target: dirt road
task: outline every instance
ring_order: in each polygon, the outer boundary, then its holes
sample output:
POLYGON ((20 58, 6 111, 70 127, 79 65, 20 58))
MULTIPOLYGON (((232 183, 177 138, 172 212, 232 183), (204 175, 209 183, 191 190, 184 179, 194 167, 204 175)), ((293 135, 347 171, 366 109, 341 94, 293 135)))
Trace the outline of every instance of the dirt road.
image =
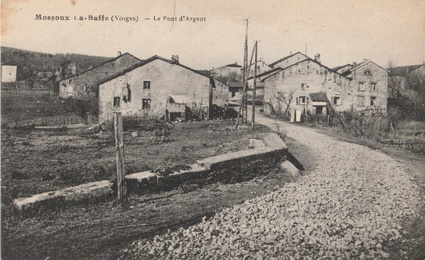
MULTIPOLYGON (((422 169, 404 164, 381 152, 356 144, 340 141, 307 128, 278 122, 279 128, 284 128, 289 137, 312 149, 317 159, 317 165, 310 173, 276 191, 224 210, 218 213, 214 217, 196 225, 163 235, 157 236, 150 240, 137 241, 123 251, 126 257, 138 258, 205 259, 322 259, 335 258, 358 259, 421 259, 425 253, 418 251, 423 243, 423 235, 412 239, 412 223, 423 221, 423 190, 415 183, 414 178, 422 169)), ((275 128, 276 121, 257 115, 257 122, 275 128)))

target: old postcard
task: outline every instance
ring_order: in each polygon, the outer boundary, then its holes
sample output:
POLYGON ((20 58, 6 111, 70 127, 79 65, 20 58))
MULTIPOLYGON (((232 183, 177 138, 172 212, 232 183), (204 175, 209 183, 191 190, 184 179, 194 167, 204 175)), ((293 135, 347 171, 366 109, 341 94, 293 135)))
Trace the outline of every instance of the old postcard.
POLYGON ((122 1, 76 0, 3 0, 1 7, 1 259, 425 259, 425 0, 301 0, 239 1, 211 0, 126 0, 122 1))

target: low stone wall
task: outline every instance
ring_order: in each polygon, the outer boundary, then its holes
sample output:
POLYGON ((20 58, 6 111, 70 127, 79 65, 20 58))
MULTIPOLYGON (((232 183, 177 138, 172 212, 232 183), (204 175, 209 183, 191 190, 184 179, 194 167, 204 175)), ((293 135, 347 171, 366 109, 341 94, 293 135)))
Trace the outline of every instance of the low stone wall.
POLYGON ((16 210, 24 214, 34 214, 41 210, 47 210, 74 204, 85 202, 87 203, 92 202, 97 202, 100 200, 104 200, 113 197, 112 184, 107 180, 102 181, 93 182, 68 188, 60 190, 38 194, 30 197, 19 198, 14 200, 14 205, 16 210))
POLYGON ((286 155, 288 150, 286 145, 277 134, 267 134, 262 136, 262 144, 259 148, 255 148, 216 156, 200 160, 198 160, 195 164, 191 165, 189 170, 175 172, 166 176, 162 176, 151 172, 145 172, 137 173, 126 176, 126 180, 128 191, 140 194, 154 192, 160 190, 170 190, 184 184, 195 184, 204 185, 218 182, 227 183, 235 183, 249 180, 261 175, 265 175, 275 169, 279 169, 281 163, 286 159, 286 155))
MULTIPOLYGON (((195 184, 204 185, 217 182, 228 183, 233 183, 240 182, 252 179, 258 176, 265 175, 275 169, 279 169, 280 165, 286 158, 288 150, 286 145, 276 133, 261 135, 262 142, 251 142, 257 144, 258 148, 256 148, 225 154, 199 160, 187 170, 177 171, 167 175, 163 176, 157 173, 147 172, 134 173, 126 176, 126 185, 129 192, 140 194, 171 190, 178 187, 183 184, 195 184)), ((39 194, 26 198, 19 198, 14 200, 14 204, 17 211, 25 214, 30 212, 35 213, 39 210, 51 209, 77 203, 103 200, 114 196, 114 185, 106 180, 104 181, 94 182, 61 190, 39 194)))

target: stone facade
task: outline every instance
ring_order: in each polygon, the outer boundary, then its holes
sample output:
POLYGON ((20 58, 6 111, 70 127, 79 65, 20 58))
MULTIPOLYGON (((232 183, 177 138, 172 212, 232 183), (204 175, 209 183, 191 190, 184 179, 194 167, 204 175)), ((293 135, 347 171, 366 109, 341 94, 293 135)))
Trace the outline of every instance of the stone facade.
POLYGON ((232 96, 231 97, 232 94, 229 89, 229 85, 226 84, 226 83, 219 81, 215 79, 214 81, 213 96, 213 104, 217 105, 218 106, 223 107, 228 104, 229 100, 232 96))
POLYGON ((167 96, 172 95, 185 96, 188 100, 186 104, 192 111, 201 109, 207 113, 210 106, 215 98, 216 102, 221 102, 221 96, 220 92, 214 97, 212 95, 214 85, 223 91, 225 86, 218 84, 214 84, 213 79, 184 66, 172 60, 167 60, 157 56, 154 56, 138 66, 127 70, 103 81, 98 84, 98 97, 99 101, 98 106, 99 120, 103 121, 111 119, 115 111, 120 111, 125 116, 140 116, 145 115, 162 116, 165 112, 167 101, 167 96))
POLYGON ((71 97, 82 98, 91 92, 93 86, 98 82, 113 75, 141 62, 141 60, 131 55, 131 54, 126 53, 115 58, 103 63, 98 66, 88 70, 84 72, 77 76, 65 79, 59 82, 59 93, 60 97, 64 98, 71 97))
POLYGON ((330 69, 311 59, 307 59, 280 70, 269 77, 262 80, 260 84, 264 86, 264 109, 266 113, 270 113, 272 109, 270 106, 277 110, 279 106, 287 106, 283 104, 278 104, 277 93, 280 92, 287 96, 288 101, 292 95, 291 102, 289 108, 293 110, 303 111, 307 109, 315 114, 316 106, 311 99, 309 94, 321 92, 325 93, 329 101, 333 100, 335 103, 333 106, 335 110, 340 111, 351 108, 352 98, 349 93, 350 83, 350 79, 330 69))
MULTIPOLYGON (((313 114, 321 114, 326 112, 331 108, 335 111, 339 112, 346 111, 375 111, 380 110, 386 111, 387 107, 387 93, 388 71, 385 69, 370 61, 365 61, 357 65, 348 64, 334 70, 322 65, 319 61, 320 56, 316 56, 315 61, 309 58, 299 62, 285 68, 275 68, 276 72, 269 76, 261 80, 261 85, 265 87, 264 100, 264 108, 266 112, 270 113, 274 110, 279 109, 286 109, 286 105, 278 101, 277 96, 278 91, 282 93, 288 98, 293 95, 289 108, 291 110, 303 111, 307 110, 313 114), (313 93, 323 93, 327 100, 318 102, 311 98, 313 93)), ((303 56, 301 53, 290 57, 293 61, 293 57, 303 56)), ((285 63, 285 59, 279 63, 285 63)))
POLYGON ((216 68, 214 68, 212 69, 212 73, 214 77, 227 77, 233 73, 235 73, 240 76, 241 74, 241 70, 242 66, 237 64, 237 62, 230 64, 216 68))
MULTIPOLYGON (((257 61, 257 75, 271 70, 272 68, 263 61, 262 60, 258 60, 260 61, 257 61)), ((251 65, 251 68, 249 72, 249 76, 253 76, 255 72, 255 65, 253 62, 251 65)), ((241 70, 241 75, 243 75, 244 69, 243 67, 241 70)))
POLYGON ((390 72, 371 61, 367 60, 355 66, 354 66, 342 73, 344 75, 351 78, 350 94, 353 99, 353 109, 357 111, 368 110, 380 110, 387 111, 388 83, 388 72, 390 72))

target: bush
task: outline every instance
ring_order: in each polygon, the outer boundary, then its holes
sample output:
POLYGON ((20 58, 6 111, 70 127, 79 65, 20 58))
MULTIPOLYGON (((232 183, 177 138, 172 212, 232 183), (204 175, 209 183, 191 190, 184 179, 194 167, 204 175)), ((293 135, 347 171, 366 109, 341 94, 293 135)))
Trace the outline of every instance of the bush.
POLYGON ((11 173, 11 178, 15 180, 25 180, 30 178, 30 177, 27 173, 17 170, 13 170, 11 173))

